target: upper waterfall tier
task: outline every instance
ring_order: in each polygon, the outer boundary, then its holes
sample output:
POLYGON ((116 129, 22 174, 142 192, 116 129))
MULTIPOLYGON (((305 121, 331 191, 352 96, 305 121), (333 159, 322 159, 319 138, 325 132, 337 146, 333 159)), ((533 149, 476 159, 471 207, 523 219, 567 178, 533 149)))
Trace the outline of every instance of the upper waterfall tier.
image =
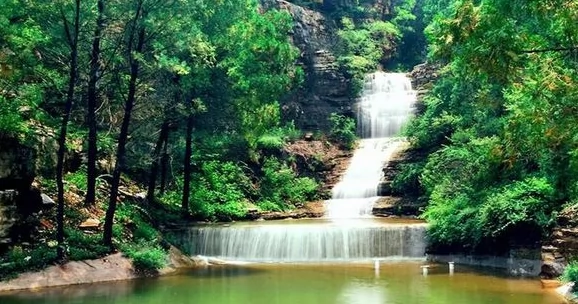
POLYGON ((332 199, 327 202, 327 211, 326 216, 330 218, 350 218, 370 216, 378 194, 378 186, 383 174, 383 168, 401 144, 400 138, 392 138, 400 135, 401 129, 411 116, 416 98, 416 93, 412 89, 410 79, 403 73, 392 73, 376 72, 367 76, 364 84, 364 88, 357 107, 359 131, 363 138, 360 142, 342 179, 332 190, 332 199))
POLYGON ((358 124, 360 133, 363 138, 377 138, 399 136, 402 127, 408 120, 413 111, 413 109, 416 99, 416 93, 412 88, 410 79, 404 73, 394 73, 376 72, 367 76, 364 85, 361 97, 357 106, 358 124))

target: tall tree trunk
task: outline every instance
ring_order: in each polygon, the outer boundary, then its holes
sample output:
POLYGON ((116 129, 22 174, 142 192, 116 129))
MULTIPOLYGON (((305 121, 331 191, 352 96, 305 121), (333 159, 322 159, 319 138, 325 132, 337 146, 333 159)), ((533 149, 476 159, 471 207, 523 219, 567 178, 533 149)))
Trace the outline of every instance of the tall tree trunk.
POLYGON ((96 198, 96 182, 97 172, 96 168, 97 156, 97 128, 96 123, 97 93, 97 83, 100 77, 99 73, 100 69, 100 45, 101 37, 104 26, 104 20, 105 0, 97 0, 98 14, 92 44, 89 76, 87 94, 87 114, 86 118, 88 127, 87 183, 87 190, 85 200, 85 206, 94 206, 96 198))
POLYGON ((69 80, 65 106, 58 142, 59 147, 58 149, 56 175, 58 203, 57 210, 57 257, 60 262, 66 261, 66 254, 64 242, 64 186, 63 184, 64 158, 66 151, 66 141, 67 129, 73 104, 74 96, 74 91, 77 77, 78 61, 78 43, 80 16, 80 0, 75 0, 74 28, 72 33, 70 27, 63 11, 61 11, 66 34, 71 49, 70 56, 70 61, 69 80))
POLYGON ((184 162, 183 183, 184 181, 183 190, 181 210, 184 215, 188 214, 189 210, 190 187, 191 175, 191 167, 192 145, 192 136, 193 130, 194 116, 191 108, 189 114, 187 121, 186 138, 186 146, 185 151, 184 162))
POLYGON ((139 61, 136 57, 142 53, 145 37, 145 29, 141 22, 144 17, 142 0, 137 3, 137 8, 132 33, 138 30, 136 48, 132 49, 132 34, 129 40, 128 54, 130 65, 130 77, 129 81, 128 94, 125 102, 123 119, 119 136, 116 157, 117 161, 113 172, 111 184, 110 197, 108 208, 106 212, 105 221, 103 229, 103 243, 112 249, 112 229, 117 203, 119 186, 120 182, 121 174, 124 169, 125 164, 126 144, 128 139, 129 127, 132 112, 136 98, 137 81, 140 67, 139 61))
POLYGON ((163 146, 163 150, 161 160, 160 184, 159 194, 164 194, 166 189, 167 180, 168 168, 169 155, 168 154, 168 135, 164 142, 163 146))
POLYGON ((169 124, 168 117, 165 116, 160 132, 159 137, 154 149, 152 157, 152 162, 150 172, 148 188, 147 193, 147 199, 149 203, 154 203, 155 199, 155 193, 156 183, 159 167, 161 152, 163 145, 168 139, 169 128, 169 124))

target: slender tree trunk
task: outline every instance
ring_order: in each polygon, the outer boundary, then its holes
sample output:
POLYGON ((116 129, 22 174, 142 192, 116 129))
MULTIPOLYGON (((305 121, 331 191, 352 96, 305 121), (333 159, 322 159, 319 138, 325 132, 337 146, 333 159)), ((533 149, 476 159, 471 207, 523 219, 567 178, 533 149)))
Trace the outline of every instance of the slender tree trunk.
POLYGON ((132 112, 136 98, 137 81, 139 73, 140 63, 134 54, 141 54, 143 49, 145 37, 145 29, 141 23, 144 18, 142 8, 142 1, 138 1, 137 6, 136 15, 134 20, 133 33, 138 29, 136 48, 132 50, 132 34, 129 40, 128 54, 130 65, 130 75, 128 93, 125 103, 123 119, 119 136, 116 157, 117 161, 114 169, 111 183, 110 198, 108 208, 106 212, 103 235, 103 241, 106 246, 112 247, 112 229, 117 203, 121 174, 124 169, 125 164, 126 144, 128 139, 129 127, 132 112))
POLYGON ((183 188, 182 203, 181 208, 184 215, 188 214, 189 210, 190 187, 191 177, 191 167, 192 145, 192 134, 193 132, 194 116, 191 108, 187 121, 186 138, 186 144, 184 160, 184 164, 183 181, 184 183, 183 188))
POLYGON ((163 145, 167 140, 169 131, 169 124, 168 117, 165 117, 160 132, 159 137, 154 149, 152 157, 152 163, 151 165, 149 181, 147 193, 147 199, 149 203, 153 203, 155 200, 155 193, 156 183, 159 167, 161 152, 163 145))
POLYGON ((161 165, 160 184, 159 194, 164 194, 166 189, 167 180, 168 168, 169 155, 168 154, 168 135, 164 142, 163 146, 163 150, 161 160, 161 165))
POLYGON ((87 114, 86 118, 88 127, 87 183, 87 191, 85 201, 85 206, 94 206, 96 198, 96 182, 97 172, 96 168, 97 156, 97 128, 96 123, 97 93, 97 83, 100 77, 100 45, 101 37, 104 26, 104 20, 105 0, 97 0, 98 14, 93 38, 90 65, 90 69, 87 93, 87 114))
POLYGON ((67 129, 73 104, 74 96, 74 91, 77 77, 78 61, 78 43, 80 16, 80 0, 75 0, 74 32, 71 32, 68 22, 63 12, 61 12, 68 41, 71 49, 70 56, 70 61, 69 80, 65 106, 58 142, 59 147, 58 151, 56 175, 58 203, 57 212, 57 257, 60 262, 66 261, 66 252, 64 242, 64 186, 63 184, 64 158, 66 151, 66 141, 67 129))

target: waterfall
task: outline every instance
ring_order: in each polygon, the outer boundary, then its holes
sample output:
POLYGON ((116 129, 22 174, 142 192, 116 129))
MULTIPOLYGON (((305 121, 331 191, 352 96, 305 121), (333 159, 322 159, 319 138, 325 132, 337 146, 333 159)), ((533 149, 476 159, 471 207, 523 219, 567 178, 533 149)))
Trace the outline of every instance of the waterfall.
POLYGON ((325 262, 356 261, 374 258, 422 258, 425 251, 425 224, 392 224, 380 225, 356 222, 349 225, 345 224, 335 225, 319 223, 311 224, 241 225, 235 225, 228 227, 194 227, 187 230, 181 245, 189 249, 192 254, 215 257, 227 260, 270 262, 325 262))
POLYGON ((326 216, 330 218, 347 218, 371 216, 372 208, 378 197, 378 186, 382 176, 382 169, 390 157, 398 148, 403 139, 398 138, 402 126, 406 123, 413 111, 416 95, 407 76, 401 73, 391 73, 377 72, 367 76, 364 85, 360 100, 357 106, 358 128, 362 138, 341 181, 332 189, 332 199, 327 202, 327 211, 326 216))
POLYGON ((377 198, 378 185, 382 176, 382 168, 403 140, 396 137, 412 112, 415 96, 409 80, 404 74, 378 72, 368 76, 364 86, 363 93, 357 108, 359 131, 363 138, 353 156, 351 162, 342 179, 332 190, 332 198, 327 204, 329 220, 313 220, 266 223, 236 224, 227 227, 210 225, 193 227, 179 234, 180 246, 192 254, 216 257, 227 260, 269 262, 325 262, 354 261, 378 258, 422 258, 425 251, 425 239, 426 225, 422 223, 401 222, 379 219, 351 219, 336 221, 331 220, 337 218, 350 218, 370 216, 374 202, 377 198))

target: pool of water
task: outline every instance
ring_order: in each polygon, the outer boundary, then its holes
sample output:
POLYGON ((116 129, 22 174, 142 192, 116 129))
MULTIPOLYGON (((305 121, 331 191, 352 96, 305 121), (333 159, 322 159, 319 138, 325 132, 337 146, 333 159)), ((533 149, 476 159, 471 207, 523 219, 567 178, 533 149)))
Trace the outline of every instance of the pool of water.
POLYGON ((219 266, 191 270, 178 275, 151 279, 67 287, 0 295, 0 304, 30 303, 87 303, 101 303, 146 304, 150 303, 247 304, 396 304, 426 303, 431 304, 454 303, 481 304, 557 304, 566 302, 551 290, 543 290, 538 280, 507 278, 495 272, 482 271, 457 265, 455 274, 450 275, 446 265, 433 265, 426 277, 421 273, 421 262, 399 262, 382 264, 379 273, 374 272, 373 265, 365 263, 341 265, 281 265, 277 264, 265 265, 219 266))

